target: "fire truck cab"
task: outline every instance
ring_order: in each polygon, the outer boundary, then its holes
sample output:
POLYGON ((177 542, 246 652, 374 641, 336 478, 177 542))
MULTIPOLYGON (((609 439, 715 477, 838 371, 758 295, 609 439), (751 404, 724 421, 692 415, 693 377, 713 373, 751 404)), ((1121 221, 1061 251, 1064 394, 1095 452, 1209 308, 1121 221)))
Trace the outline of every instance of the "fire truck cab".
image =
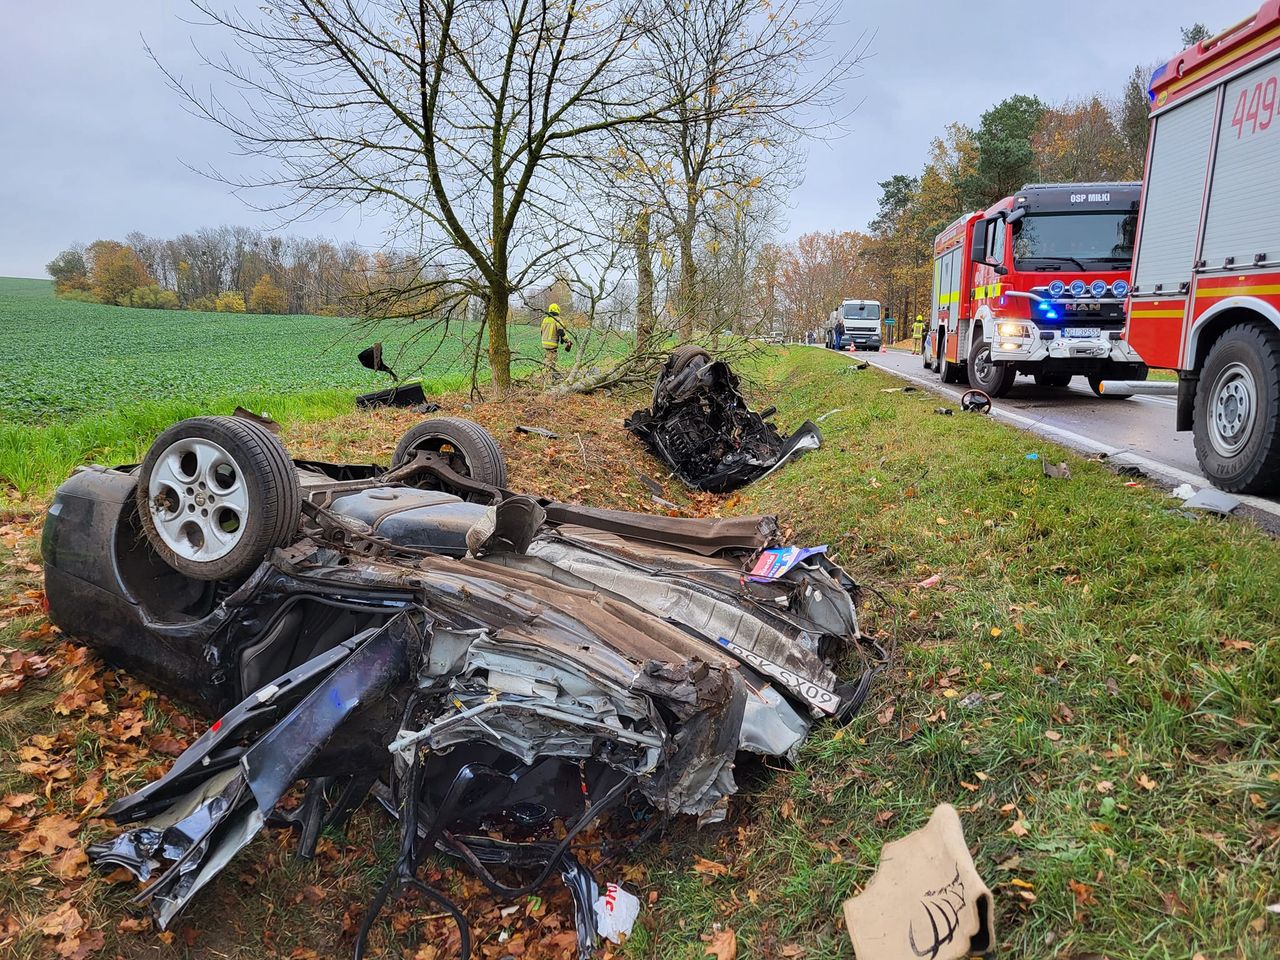
POLYGON ((1018 374, 1033 375, 1039 385, 1062 387, 1078 374, 1087 378, 1096 394, 1101 380, 1143 380, 1148 372, 1140 356, 1123 339, 1124 314, 1140 190, 1137 183, 1028 185, 982 212, 965 214, 936 238, 931 327, 924 362, 947 382, 967 381, 995 398, 1008 392, 1018 374))
POLYGON ((1280 490, 1280 196, 1272 177, 1280 167, 1280 0, 1270 0, 1253 16, 1183 52, 1154 73, 1151 84, 1151 126, 1126 336, 1150 366, 1178 370, 1177 429, 1193 429, 1198 462, 1206 477, 1219 487, 1236 492, 1266 493, 1280 490))

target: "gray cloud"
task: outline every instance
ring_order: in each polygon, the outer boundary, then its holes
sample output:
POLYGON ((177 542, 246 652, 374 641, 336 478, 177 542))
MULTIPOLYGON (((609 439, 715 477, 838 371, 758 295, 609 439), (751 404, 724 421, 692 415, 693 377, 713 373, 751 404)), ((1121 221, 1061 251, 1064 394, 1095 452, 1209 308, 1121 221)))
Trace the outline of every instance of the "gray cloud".
MULTIPOLYGON (((184 22, 192 12, 185 0, 39 0, 6 0, 0 58, 0 276, 43 276, 43 265, 69 242, 121 236, 133 229, 164 237, 210 224, 241 223, 270 227, 274 221, 184 165, 208 163, 233 173, 247 169, 225 132, 188 114, 143 50, 143 36, 175 71, 190 76, 201 76, 190 36, 216 48, 220 37, 184 22)), ((899 172, 917 173, 931 139, 952 119, 974 124, 984 109, 1013 92, 1033 93, 1050 100, 1118 92, 1134 65, 1163 61, 1178 50, 1180 27, 1204 19, 1212 30, 1246 15, 1258 0, 1229 0, 1222 11, 1205 12, 1203 0, 1085 0, 1059 5, 999 0, 979 4, 903 0, 878 4, 847 2, 838 42, 853 43, 864 29, 878 32, 862 77, 846 85, 850 102, 862 101, 843 139, 810 144, 806 182, 793 195, 788 231, 862 228, 874 210, 879 181, 899 172)), ((382 237, 380 219, 355 211, 289 227, 294 232, 378 245, 382 237)))

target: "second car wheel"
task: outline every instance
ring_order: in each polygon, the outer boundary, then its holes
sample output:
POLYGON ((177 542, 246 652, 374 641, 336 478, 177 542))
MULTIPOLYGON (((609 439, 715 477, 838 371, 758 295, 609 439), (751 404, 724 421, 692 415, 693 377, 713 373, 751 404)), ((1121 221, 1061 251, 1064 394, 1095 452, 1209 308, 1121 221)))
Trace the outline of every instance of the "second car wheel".
POLYGON ((507 475, 504 457, 493 436, 477 423, 462 418, 442 417, 424 421, 406 432, 397 446, 393 459, 393 468, 403 465, 419 452, 439 453, 455 473, 494 487, 506 487, 507 475))
POLYGON ((989 344, 979 337, 971 348, 968 364, 968 381, 971 387, 983 391, 993 398, 998 398, 1006 395, 1016 379, 1016 370, 1011 366, 991 360, 989 344))
POLYGON ((143 529, 151 546, 168 566, 196 580, 223 580, 243 574, 260 564, 270 549, 290 544, 296 537, 302 499, 295 467, 282 443, 262 425, 238 417, 216 416, 187 419, 167 429, 154 441, 139 470, 136 496, 143 529))

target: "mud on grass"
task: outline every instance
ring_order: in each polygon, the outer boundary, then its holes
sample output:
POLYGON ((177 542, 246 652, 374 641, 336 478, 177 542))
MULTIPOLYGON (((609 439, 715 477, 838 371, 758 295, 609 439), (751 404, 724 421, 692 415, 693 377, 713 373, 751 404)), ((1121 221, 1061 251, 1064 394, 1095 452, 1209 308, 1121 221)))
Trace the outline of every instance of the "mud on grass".
MULTIPOLYGON (((867 591, 862 625, 891 645, 893 660, 861 715, 845 728, 820 725, 793 770, 739 769, 745 785, 727 824, 701 831, 683 822, 633 860, 623 879, 646 901, 627 958, 702 958, 716 925, 735 930, 739 957, 850 957, 838 904, 870 879, 882 844, 922 824, 937 801, 958 805, 980 872, 996 892, 1002 953, 1018 957, 1264 958, 1280 954, 1280 919, 1264 908, 1280 900, 1280 716, 1277 630, 1280 547, 1243 521, 1187 520, 1160 491, 1126 487, 1103 467, 980 417, 935 417, 928 396, 880 392, 895 383, 876 371, 847 372, 848 357, 797 349, 751 367, 756 405, 776 404, 784 427, 841 407, 822 423, 826 446, 735 497, 690 496, 621 429, 627 399, 519 397, 504 405, 447 403, 445 413, 473 417, 493 430, 508 457, 513 486, 600 506, 657 509, 637 471, 663 481, 664 497, 691 514, 777 512, 798 542, 827 543, 867 591), (1072 480, 1049 480, 1023 455, 1030 450, 1072 463, 1072 480), (512 432, 518 422, 555 430, 559 440, 512 432)), ((0 947, 18 957, 76 953, 133 956, 180 950, 193 957, 345 956, 362 907, 389 863, 394 829, 380 812, 362 811, 347 839, 329 837, 314 865, 295 860, 289 835, 270 830, 194 904, 166 946, 153 931, 124 926, 130 886, 83 875, 51 823, 40 841, 52 854, 17 850, 29 830, 0 830, 0 947)), ((70 836, 77 844, 108 832, 94 817, 113 798, 164 768, 172 751, 204 726, 119 673, 93 669, 103 691, 59 714, 57 701, 87 682, 77 649, 41 625, 35 547, 39 501, 4 521, 0 646, 55 658, 0 698, 0 795, 35 794, 12 811, 37 823, 54 814, 82 823, 70 836), (98 732, 132 710, 147 721, 135 738, 98 732), (43 777, 20 763, 65 764, 68 774, 43 777), (21 760, 23 749, 42 750, 50 759, 21 760)), ((483 945, 478 955, 565 956, 571 912, 559 893, 509 916, 465 881, 454 881, 483 945), (519 940, 497 943, 506 922, 519 940)), ((384 462, 415 415, 382 410, 287 426, 284 438, 296 456, 384 462)), ((447 956, 447 923, 429 907, 406 900, 376 936, 385 956, 447 956)))

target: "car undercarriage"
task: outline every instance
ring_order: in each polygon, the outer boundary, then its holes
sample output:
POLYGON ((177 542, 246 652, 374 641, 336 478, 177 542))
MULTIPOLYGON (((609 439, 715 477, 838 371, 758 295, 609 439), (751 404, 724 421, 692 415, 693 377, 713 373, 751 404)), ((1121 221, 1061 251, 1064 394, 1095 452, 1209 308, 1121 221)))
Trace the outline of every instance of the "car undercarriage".
POLYGON ((574 840, 616 808, 644 809, 647 823, 685 814, 709 823, 725 816, 739 756, 792 757, 817 720, 848 718, 861 704, 884 655, 858 632, 855 583, 823 554, 813 554, 775 577, 750 576, 754 560, 779 540, 772 518, 685 519, 594 509, 510 492, 497 443, 473 423, 447 418, 428 419, 405 436, 390 468, 293 461, 265 426, 236 418, 196 418, 165 431, 140 467, 81 469, 58 489, 44 531, 46 587, 53 622, 118 665, 217 719, 162 777, 112 805, 107 815, 126 830, 88 851, 100 868, 126 867, 146 884, 139 896, 162 929, 269 823, 288 822, 298 831, 298 855, 313 856, 321 830, 340 827, 370 797, 399 820, 399 853, 356 938, 355 955, 362 957, 370 928, 389 898, 411 887, 440 905, 458 924, 464 957, 471 951, 466 918, 447 896, 420 881, 417 868, 433 851, 453 858, 501 898, 522 897, 558 877, 573 895, 581 956, 595 950, 597 882, 574 850, 574 840))

